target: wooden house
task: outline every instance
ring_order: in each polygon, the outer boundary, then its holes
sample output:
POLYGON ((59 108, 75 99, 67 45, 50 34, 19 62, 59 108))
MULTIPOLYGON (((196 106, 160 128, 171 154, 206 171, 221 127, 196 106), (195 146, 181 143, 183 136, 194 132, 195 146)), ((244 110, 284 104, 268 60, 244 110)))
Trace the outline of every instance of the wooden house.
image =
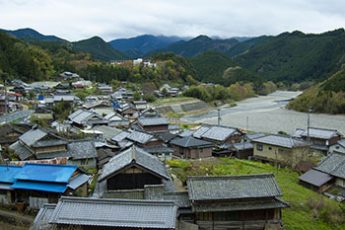
POLYGON ((31 127, 30 125, 12 124, 6 124, 0 127, 0 144, 2 147, 6 147, 10 145, 18 140, 20 136, 32 128, 31 127))
POLYGON ((145 187, 149 185, 153 186, 166 184, 170 179, 164 164, 156 157, 135 146, 132 146, 110 159, 108 163, 104 165, 98 180, 99 186, 103 186, 105 196, 110 197, 121 197, 121 194, 126 193, 130 196, 130 193, 136 194, 137 198, 144 198, 145 187))
POLYGON ((310 146, 306 142, 299 140, 293 138, 288 136, 272 135, 269 135, 262 137, 251 140, 254 146, 254 151, 253 155, 254 159, 259 160, 265 162, 273 162, 278 163, 283 165, 287 165, 294 166, 305 159, 308 155, 310 146))
POLYGON ((306 130, 301 129, 297 129, 294 135, 295 137, 299 137, 305 141, 310 142, 312 150, 316 150, 321 152, 326 155, 330 146, 336 144, 342 138, 342 134, 336 130, 311 127, 306 130))
POLYGON ((194 223, 198 225, 200 229, 210 230, 243 229, 282 229, 282 214, 281 209, 289 205, 280 199, 282 194, 272 174, 263 174, 261 175, 227 176, 211 177, 189 177, 187 181, 188 193, 194 215, 194 223))
POLYGON ((167 119, 162 117, 154 117, 150 118, 146 117, 139 117, 138 121, 138 125, 143 131, 155 133, 158 132, 167 132, 169 128, 169 123, 167 119))
POLYGON ((191 136, 185 136, 187 137, 177 138, 173 139, 170 143, 174 150, 174 155, 183 158, 192 159, 196 159, 210 157, 212 156, 212 152, 213 144, 214 143, 203 140, 197 139, 191 136))
POLYGON ((304 174, 299 178, 300 183, 303 185, 319 192, 323 192, 327 190, 331 187, 338 187, 345 190, 345 153, 334 152, 329 155, 324 159, 315 167, 304 174))

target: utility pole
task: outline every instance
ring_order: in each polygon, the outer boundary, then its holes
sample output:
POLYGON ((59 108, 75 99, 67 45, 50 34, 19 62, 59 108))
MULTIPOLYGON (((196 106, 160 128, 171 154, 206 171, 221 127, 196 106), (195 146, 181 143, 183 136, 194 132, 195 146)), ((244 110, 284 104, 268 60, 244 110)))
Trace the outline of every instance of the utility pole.
POLYGON ((310 114, 312 111, 312 109, 310 108, 308 109, 307 118, 307 141, 310 142, 310 114))
POLYGON ((220 112, 220 108, 217 109, 218 113, 218 126, 220 126, 221 119, 220 112))

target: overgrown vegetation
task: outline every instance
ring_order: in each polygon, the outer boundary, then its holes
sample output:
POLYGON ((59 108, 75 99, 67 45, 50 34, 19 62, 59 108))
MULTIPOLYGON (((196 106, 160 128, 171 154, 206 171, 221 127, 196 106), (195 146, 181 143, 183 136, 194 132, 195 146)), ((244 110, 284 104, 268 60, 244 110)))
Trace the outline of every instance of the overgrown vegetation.
POLYGON ((345 67, 343 69, 334 74, 334 75, 324 82, 312 87, 304 92, 304 93, 288 104, 288 109, 293 109, 298 111, 307 112, 310 110, 313 112, 325 113, 338 114, 345 114, 345 67))
POLYGON ((345 229, 345 217, 344 206, 337 202, 329 199, 321 195, 298 184, 298 173, 286 168, 277 169, 270 165, 251 161, 227 158, 214 158, 216 159, 198 161, 172 160, 167 162, 172 169, 172 173, 176 175, 184 183, 188 176, 205 175, 236 175, 251 174, 274 173, 279 186, 283 194, 283 199, 289 203, 290 207, 283 210, 283 220, 285 229, 290 230, 305 230, 309 229, 328 230, 340 230, 345 229))

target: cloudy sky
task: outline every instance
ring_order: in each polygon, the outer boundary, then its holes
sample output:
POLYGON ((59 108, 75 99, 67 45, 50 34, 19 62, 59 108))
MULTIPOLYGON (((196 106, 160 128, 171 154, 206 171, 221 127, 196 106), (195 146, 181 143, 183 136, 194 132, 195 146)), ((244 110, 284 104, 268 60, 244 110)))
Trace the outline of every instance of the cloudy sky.
POLYGON ((72 41, 83 39, 96 35, 100 36, 108 41, 117 38, 136 36, 143 34, 166 35, 174 35, 188 37, 196 36, 202 34, 221 37, 244 36, 254 36, 266 34, 275 35, 285 31, 299 30, 310 33, 318 33, 344 27, 345 23, 345 0, 339 0, 0 0, 0 28, 11 30, 30 27, 44 34, 53 34, 72 41))

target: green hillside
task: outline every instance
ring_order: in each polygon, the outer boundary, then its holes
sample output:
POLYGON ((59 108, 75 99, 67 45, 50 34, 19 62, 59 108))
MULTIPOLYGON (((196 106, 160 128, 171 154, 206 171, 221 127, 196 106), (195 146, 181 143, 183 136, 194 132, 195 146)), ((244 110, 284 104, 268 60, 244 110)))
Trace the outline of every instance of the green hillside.
POLYGON ((289 103, 288 106, 289 109, 293 109, 298 111, 307 112, 310 108, 314 112, 324 113, 339 114, 345 114, 345 68, 343 68, 337 72, 325 81, 314 86, 307 90, 301 95, 289 103))
POLYGON ((209 82, 221 84, 226 86, 238 82, 257 82, 260 78, 256 75, 245 69, 241 67, 228 57, 224 54, 217 52, 209 51, 192 58, 190 60, 196 71, 196 75, 198 80, 204 82, 209 82))
POLYGON ((302 32, 284 33, 275 37, 268 37, 257 43, 244 53, 235 57, 234 60, 242 66, 262 76, 267 80, 281 81, 286 82, 300 82, 308 80, 321 80, 326 78, 337 71, 345 59, 345 31, 342 29, 320 34, 303 34, 302 32))
POLYGON ((119 60, 123 59, 126 57, 122 53, 118 51, 111 47, 111 45, 107 43, 102 39, 99 37, 92 37, 92 38, 76 42, 73 42, 72 45, 73 50, 78 51, 89 53, 90 53, 93 58, 96 59, 104 61, 119 60))
POLYGON ((21 79, 25 81, 40 80, 44 80, 49 78, 53 74, 54 70, 52 63, 51 56, 44 50, 36 46, 29 45, 8 35, 4 33, 0 32, 0 73, 2 79, 12 79, 17 78, 21 79))
POLYGON ((204 35, 201 35, 188 41, 183 41, 177 42, 169 46, 162 51, 167 52, 172 52, 179 55, 186 57, 193 57, 208 51, 213 51, 224 52, 231 49, 233 47, 237 44, 240 43, 235 39, 212 39, 204 35))

